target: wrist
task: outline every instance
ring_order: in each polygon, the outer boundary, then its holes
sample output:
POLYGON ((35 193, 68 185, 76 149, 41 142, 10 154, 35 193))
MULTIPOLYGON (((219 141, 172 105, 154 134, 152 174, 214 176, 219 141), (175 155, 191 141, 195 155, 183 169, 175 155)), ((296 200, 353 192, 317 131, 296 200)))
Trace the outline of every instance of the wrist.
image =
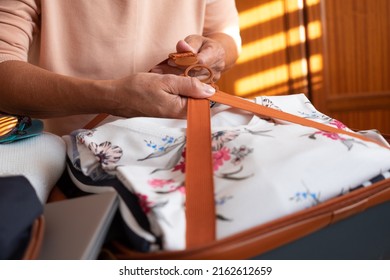
POLYGON ((114 108, 116 108, 116 102, 115 96, 116 88, 114 84, 114 80, 98 80, 96 81, 90 81, 88 88, 86 91, 88 103, 87 106, 91 111, 90 113, 104 113, 113 114, 114 108))

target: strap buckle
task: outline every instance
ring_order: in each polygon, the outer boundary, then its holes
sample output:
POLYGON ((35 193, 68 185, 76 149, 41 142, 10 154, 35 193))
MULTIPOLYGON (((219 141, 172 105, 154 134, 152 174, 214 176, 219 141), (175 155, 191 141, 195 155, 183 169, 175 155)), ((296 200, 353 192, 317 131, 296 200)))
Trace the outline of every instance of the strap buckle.
POLYGON ((177 65, 181 66, 185 66, 187 67, 184 72, 183 76, 190 76, 190 71, 198 71, 207 70, 208 74, 206 78, 200 80, 204 83, 210 84, 212 86, 217 89, 218 89, 214 82, 214 74, 211 68, 207 65, 198 63, 197 55, 195 53, 191 52, 182 52, 180 53, 173 53, 169 54, 169 58, 173 60, 177 65))
MULTIPOLYGON (((180 53, 173 53, 169 54, 169 58, 173 60, 177 65, 182 66, 188 66, 185 70, 183 75, 187 77, 191 76, 189 75, 190 71, 199 71, 206 70, 208 73, 207 77, 203 79, 200 79, 201 82, 206 83, 210 85, 216 89, 216 91, 218 91, 218 87, 214 82, 214 74, 211 68, 208 66, 204 64, 199 64, 198 61, 197 56, 195 53, 191 52, 182 52, 180 53)), ((210 102, 210 108, 212 108, 216 103, 217 102, 211 101, 210 102)))

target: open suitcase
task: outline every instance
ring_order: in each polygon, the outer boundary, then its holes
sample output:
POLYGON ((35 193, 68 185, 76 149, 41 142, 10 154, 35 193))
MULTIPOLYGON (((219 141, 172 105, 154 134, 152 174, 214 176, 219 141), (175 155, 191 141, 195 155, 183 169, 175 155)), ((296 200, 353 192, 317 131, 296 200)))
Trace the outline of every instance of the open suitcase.
MULTIPOLYGON (((362 188, 329 200, 318 205, 275 220, 224 239, 216 241, 201 241, 193 248, 182 251, 147 253, 141 253, 131 249, 116 241, 112 242, 109 247, 116 258, 121 259, 246 259, 250 258, 265 259, 348 259, 387 258, 390 251, 390 225, 387 221, 390 214, 390 179, 388 178, 375 183, 367 188, 362 188)), ((200 234, 196 227, 204 228, 210 228, 209 224, 201 226, 205 213, 198 215, 199 199, 194 199, 195 216, 199 217, 193 226, 192 232, 196 239, 200 234)), ((187 232, 187 241, 192 238, 187 232)), ((187 215, 187 221, 193 217, 187 215)), ((388 142, 390 137, 386 136, 388 142)))
MULTIPOLYGON (((186 157, 186 201, 185 206, 186 228, 186 249, 154 252, 142 252, 135 250, 119 240, 109 240, 104 251, 111 253, 104 255, 121 259, 237 259, 260 258, 283 258, 287 259, 300 258, 354 258, 348 254, 338 257, 337 253, 325 255, 296 254, 293 252, 305 252, 298 249, 306 246, 311 251, 316 250, 312 245, 317 242, 327 245, 328 232, 334 228, 336 237, 348 228, 352 229, 350 241, 356 235, 352 226, 344 225, 355 218, 358 223, 361 219, 370 221, 372 216, 383 212, 383 217, 389 217, 389 212, 390 188, 390 177, 374 178, 369 187, 359 188, 316 205, 273 220, 221 239, 216 240, 216 216, 214 204, 213 177, 211 162, 210 131, 210 105, 209 100, 199 100, 189 99, 188 105, 186 157), (319 237, 313 237, 317 233, 319 237), (279 253, 274 249, 281 250, 279 253)), ((387 145, 353 132, 316 122, 264 106, 259 105, 224 93, 218 90, 216 94, 210 98, 211 101, 228 105, 260 115, 306 126, 330 133, 347 135, 368 142, 373 142, 386 149, 390 149, 387 145)), ((390 237, 384 246, 382 257, 386 258, 386 251, 390 246, 390 237)), ((208 68, 204 66, 194 64, 187 69, 186 74, 193 68, 200 67, 208 68)), ((101 117, 90 124, 89 128, 101 120, 101 117)), ((389 230, 388 226, 383 230, 377 229, 382 233, 389 230)), ((388 224, 385 218, 378 222, 388 224)), ((119 189, 113 186, 118 191, 119 189)))

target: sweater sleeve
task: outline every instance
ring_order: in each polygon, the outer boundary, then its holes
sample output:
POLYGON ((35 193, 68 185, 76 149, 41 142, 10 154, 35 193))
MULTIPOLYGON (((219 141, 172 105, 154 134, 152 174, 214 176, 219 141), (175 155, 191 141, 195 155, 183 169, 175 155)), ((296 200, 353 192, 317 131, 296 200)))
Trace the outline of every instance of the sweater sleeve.
POLYGON ((232 37, 236 43, 237 49, 240 53, 241 47, 241 41, 239 25, 239 18, 237 9, 235 4, 235 0, 208 0, 206 9, 205 20, 203 31, 203 35, 207 36, 207 35, 218 32, 224 33, 232 37))
POLYGON ((35 0, 2 0, 0 3, 0 63, 9 60, 16 60, 27 61, 28 57, 29 48, 33 41, 34 36, 37 35, 39 23, 39 8, 35 0))

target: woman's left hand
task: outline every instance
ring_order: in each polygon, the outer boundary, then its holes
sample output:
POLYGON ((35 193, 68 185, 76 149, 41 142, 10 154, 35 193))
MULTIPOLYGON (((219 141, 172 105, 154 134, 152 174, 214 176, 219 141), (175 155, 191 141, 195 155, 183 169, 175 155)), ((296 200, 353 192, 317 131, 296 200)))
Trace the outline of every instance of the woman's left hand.
MULTIPOLYGON (((221 76, 222 71, 225 69, 225 62, 226 56, 225 51, 221 43, 216 40, 202 36, 198 35, 191 35, 182 40, 179 41, 176 46, 176 51, 180 53, 181 52, 192 52, 195 54, 197 54, 198 64, 204 64, 208 66, 213 72, 214 78, 214 82, 218 80, 221 76)), ((168 59, 166 63, 160 64, 151 69, 151 72, 163 74, 175 74, 179 75, 184 73, 186 66, 181 66, 176 64, 172 59, 168 59)), ((191 75, 200 79, 204 79, 209 76, 209 72, 206 70, 200 71, 192 71, 191 75)))

